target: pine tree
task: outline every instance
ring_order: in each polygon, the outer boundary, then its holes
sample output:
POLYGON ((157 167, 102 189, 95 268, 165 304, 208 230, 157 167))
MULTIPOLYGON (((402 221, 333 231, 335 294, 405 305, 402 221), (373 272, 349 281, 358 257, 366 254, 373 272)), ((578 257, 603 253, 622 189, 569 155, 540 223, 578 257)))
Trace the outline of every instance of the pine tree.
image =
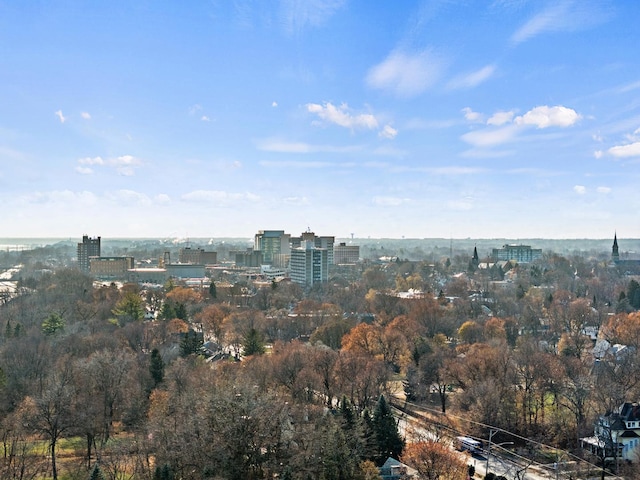
POLYGON ((213 300, 217 299, 217 289, 214 281, 212 280, 209 286, 209 294, 213 300))
POLYGON ((198 354, 201 352, 203 344, 203 338, 202 334, 195 331, 190 328, 183 336, 180 345, 180 354, 182 357, 186 357, 192 354, 198 354))
POLYGON ((90 475, 89 480, 104 480, 104 477, 97 463, 95 463, 90 475))
POLYGON ((246 356, 257 354, 259 355, 264 353, 265 349, 264 343, 261 335, 255 328, 251 328, 245 336, 243 344, 243 354, 246 356))
POLYGON ((163 381, 164 375, 164 362, 157 348, 154 348, 151 353, 149 370, 151 375, 154 382, 154 388, 163 381))
POLYGON ((389 457, 398 459, 404 448, 404 442, 399 433, 397 423, 384 396, 381 394, 375 408, 373 418, 373 427, 377 444, 377 460, 380 465, 389 457))

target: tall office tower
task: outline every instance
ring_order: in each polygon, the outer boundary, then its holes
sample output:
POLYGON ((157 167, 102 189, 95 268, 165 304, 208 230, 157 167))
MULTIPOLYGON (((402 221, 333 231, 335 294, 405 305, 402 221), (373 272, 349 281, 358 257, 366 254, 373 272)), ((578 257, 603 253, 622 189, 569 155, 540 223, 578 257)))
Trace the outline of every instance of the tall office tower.
POLYGON ((101 257, 100 237, 90 238, 86 235, 83 235, 82 242, 77 244, 77 260, 79 269, 84 272, 89 273, 90 271, 90 257, 101 257))
POLYGON ((328 262, 330 265, 334 265, 334 252, 335 236, 316 236, 314 232, 308 230, 302 233, 300 237, 291 237, 291 248, 300 248, 305 241, 309 241, 313 242, 316 248, 323 248, 327 250, 328 262))
POLYGON ((316 248, 313 241, 304 241, 301 247, 292 249, 291 251, 290 268, 291 281, 304 286, 311 286, 317 283, 323 283, 328 281, 328 253, 326 249, 320 248, 316 248))
POLYGON ((261 230, 254 236, 254 250, 262 251, 262 259, 265 264, 272 264, 279 259, 279 257, 283 255, 287 256, 291 253, 290 244, 290 234, 285 234, 283 230, 261 230))

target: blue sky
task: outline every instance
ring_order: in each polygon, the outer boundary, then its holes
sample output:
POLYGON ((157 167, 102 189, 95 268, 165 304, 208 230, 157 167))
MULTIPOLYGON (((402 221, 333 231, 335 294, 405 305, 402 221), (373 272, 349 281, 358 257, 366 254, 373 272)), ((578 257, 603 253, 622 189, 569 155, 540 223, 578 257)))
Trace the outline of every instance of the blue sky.
POLYGON ((259 229, 283 229, 295 235, 309 228, 321 235, 368 237, 579 238, 640 237, 640 60, 640 3, 633 1, 580 0, 410 1, 291 0, 137 1, 0 1, 0 237, 77 237, 83 234, 106 237, 251 237, 259 229))

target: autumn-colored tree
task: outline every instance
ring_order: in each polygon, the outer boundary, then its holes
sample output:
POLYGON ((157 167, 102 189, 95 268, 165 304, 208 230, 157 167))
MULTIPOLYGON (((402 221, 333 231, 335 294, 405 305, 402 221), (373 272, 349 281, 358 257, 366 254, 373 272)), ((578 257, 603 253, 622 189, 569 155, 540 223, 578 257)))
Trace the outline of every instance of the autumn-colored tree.
POLYGON ((496 317, 492 317, 485 323, 484 330, 484 335, 485 339, 490 340, 495 339, 502 340, 506 340, 507 334, 506 336, 505 324, 504 320, 496 317))
POLYGON ((205 332, 209 333, 214 337, 216 341, 221 342, 223 339, 224 323, 227 316, 231 313, 231 309, 229 306, 222 304, 215 304, 213 305, 209 305, 195 315, 195 321, 201 324, 205 332))
POLYGON ((461 456, 452 450, 449 446, 439 442, 431 441, 424 441, 420 442, 407 444, 400 460, 418 471, 420 479, 429 480, 459 480, 467 478, 467 464, 461 456))
POLYGON ((463 342, 471 344, 478 342, 482 340, 482 326, 476 322, 472 320, 468 320, 462 324, 458 330, 458 338, 463 342))
POLYGON ((378 343, 377 338, 382 327, 362 322, 357 325, 342 338, 342 348, 347 351, 362 355, 369 355, 373 356, 377 353, 378 343))

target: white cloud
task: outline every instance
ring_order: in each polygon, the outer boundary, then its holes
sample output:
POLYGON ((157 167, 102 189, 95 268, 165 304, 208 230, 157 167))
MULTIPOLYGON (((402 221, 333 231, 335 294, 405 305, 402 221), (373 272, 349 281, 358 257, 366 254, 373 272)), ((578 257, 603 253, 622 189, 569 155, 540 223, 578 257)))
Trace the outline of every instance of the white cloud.
POLYGON ((260 161, 259 163, 262 167, 271 168, 291 168, 308 169, 331 168, 336 168, 336 164, 331 162, 317 161, 306 161, 284 160, 280 160, 276 161, 260 161))
POLYGON ((282 199, 282 202, 289 205, 297 205, 295 206, 309 205, 309 199, 306 197, 286 197, 282 199))
POLYGON ((523 42, 543 33, 565 31, 569 32, 585 29, 606 21, 610 16, 610 12, 600 8, 597 2, 587 2, 568 0, 561 0, 551 4, 546 8, 534 16, 515 32, 511 37, 511 41, 517 44, 523 42))
POLYGON ((88 175, 93 174, 93 169, 92 169, 89 167, 87 167, 77 166, 75 170, 79 173, 83 175, 88 175))
POLYGON ((87 157, 78 159, 78 163, 82 165, 103 165, 104 163, 103 159, 99 156, 95 157, 87 157))
POLYGON ((379 136, 383 138, 392 139, 394 139, 397 135, 398 131, 389 125, 385 125, 381 131, 379 132, 379 136))
POLYGON ((622 158, 635 157, 640 156, 640 142, 635 142, 630 144, 617 146, 612 147, 608 149, 608 153, 613 156, 618 158, 622 158))
POLYGON ((201 117, 201 121, 210 122, 210 118, 208 116, 204 115, 201 117))
POLYGON ((276 101, 273 101, 271 105, 271 106, 275 108, 276 106, 277 108, 278 104, 276 101))
POLYGON ((90 120, 91 118, 91 117, 90 113, 86 112, 81 112, 81 117, 86 120, 90 120))
POLYGON ((351 129, 359 128, 374 129, 378 128, 378 122, 375 116, 371 114, 363 114, 351 115, 348 105, 344 104, 339 107, 334 106, 331 102, 327 102, 323 105, 311 103, 306 105, 308 112, 316 114, 321 119, 327 122, 351 129))
POLYGON ((467 211, 472 210, 474 206, 473 202, 466 200, 457 200, 455 201, 451 201, 447 202, 447 207, 451 210, 463 211, 467 211))
POLYGON ((260 200, 260 196, 250 193, 230 193, 225 191, 211 190, 198 190, 182 195, 182 200, 192 202, 199 202, 210 203, 219 206, 226 206, 241 201, 256 202, 260 200))
POLYGON ((567 127, 575 124, 581 117, 575 110, 562 106, 537 106, 522 116, 516 117, 514 121, 518 125, 533 125, 540 129, 554 126, 563 127, 567 127))
POLYGON ((195 104, 188 108, 188 110, 190 115, 194 115, 201 111, 203 107, 202 106, 198 104, 195 104))
POLYGON ((475 87, 492 77, 495 71, 495 66, 491 65, 488 65, 478 70, 464 75, 457 76, 448 83, 448 89, 466 89, 475 87))
POLYGON ((257 148, 262 151, 285 153, 351 153, 361 151, 362 147, 357 145, 353 146, 342 146, 320 145, 315 145, 302 142, 293 142, 271 138, 257 142, 257 148))
POLYGON ((600 159, 603 155, 605 153, 601 150, 598 150, 594 151, 594 156, 596 159, 600 159))
POLYGON ((171 202, 171 199, 169 195, 165 194, 157 194, 154 198, 155 203, 160 204, 167 204, 171 202))
POLYGON ((53 190, 55 191, 37 192, 31 193, 22 197, 21 200, 27 203, 46 204, 55 204, 56 206, 65 205, 83 205, 88 206, 96 204, 97 200, 96 196, 92 192, 84 191, 75 192, 70 190, 53 190))
POLYGON ((613 190, 609 187, 599 186, 601 187, 597 187, 596 191, 601 194, 608 194, 613 190))
POLYGON ((55 112, 55 114, 59 119, 61 123, 64 123, 66 120, 66 116, 65 118, 61 110, 59 110, 55 112))
POLYGON ((292 34, 300 32, 307 27, 316 27, 322 25, 340 9, 346 2, 346 0, 307 0, 303 1, 293 0, 281 0, 281 22, 286 32, 292 34))
POLYGON ((470 107, 466 107, 462 109, 462 111, 467 121, 475 123, 480 123, 484 121, 483 115, 481 113, 473 111, 470 107))
POLYGON ((585 186, 579 185, 575 185, 573 188, 574 192, 580 195, 582 195, 586 194, 587 190, 585 186))
POLYGON ((514 115, 514 111, 498 111, 491 116, 487 121, 487 125, 500 126, 507 123, 512 122, 514 115))
POLYGON ((390 196, 377 196, 372 198, 372 202, 374 205, 388 207, 393 207, 400 206, 411 201, 407 198, 394 197, 390 196))
POLYGON ((468 132, 461 137, 463 141, 476 147, 489 147, 506 143, 512 140, 518 132, 518 127, 512 124, 498 128, 490 128, 468 132))
POLYGON ((370 69, 365 79, 368 86, 378 89, 390 91, 399 97, 412 97, 420 94, 436 83, 444 70, 444 62, 429 50, 411 54, 398 51, 391 52, 388 57, 379 64, 370 69))
POLYGON ((114 192, 107 193, 107 198, 117 203, 127 206, 140 206, 147 207, 152 205, 152 201, 146 194, 139 192, 131 190, 126 189, 122 189, 114 192))

